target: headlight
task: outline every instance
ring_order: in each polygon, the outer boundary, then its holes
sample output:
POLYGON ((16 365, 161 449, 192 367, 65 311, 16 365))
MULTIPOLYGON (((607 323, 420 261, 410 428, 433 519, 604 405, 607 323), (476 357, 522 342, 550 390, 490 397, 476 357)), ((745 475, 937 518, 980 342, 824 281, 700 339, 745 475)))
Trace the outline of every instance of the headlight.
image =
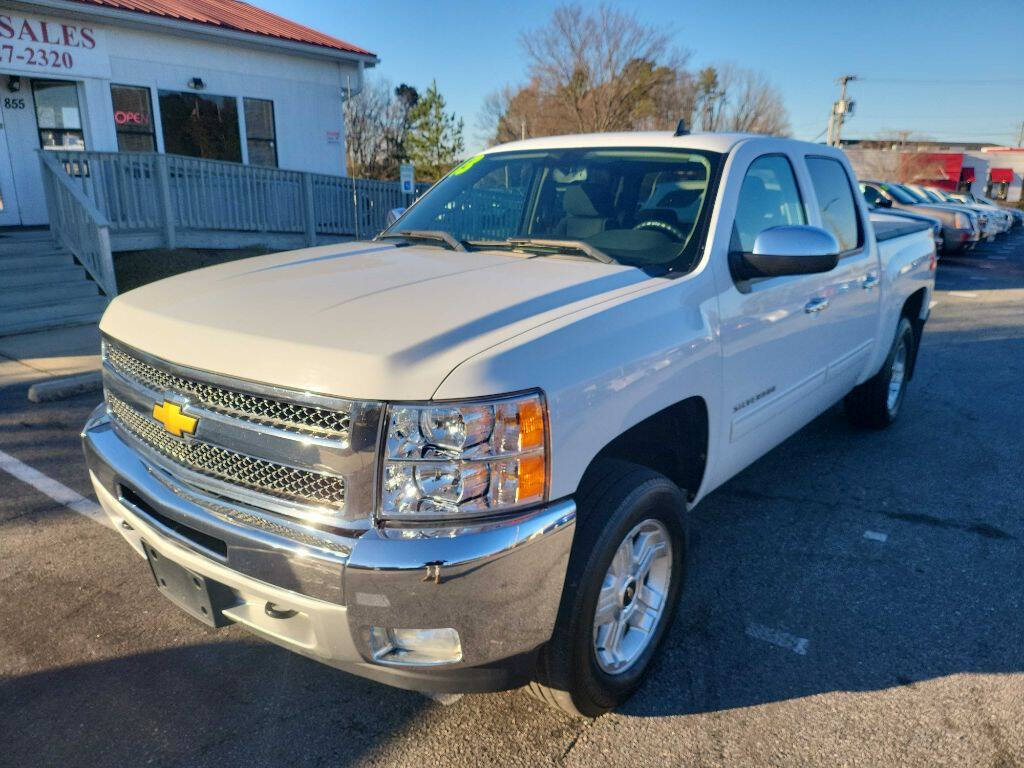
POLYGON ((381 518, 426 520, 489 515, 544 501, 547 494, 547 424, 545 404, 539 393, 492 400, 424 405, 395 404, 388 407, 379 509, 381 518))

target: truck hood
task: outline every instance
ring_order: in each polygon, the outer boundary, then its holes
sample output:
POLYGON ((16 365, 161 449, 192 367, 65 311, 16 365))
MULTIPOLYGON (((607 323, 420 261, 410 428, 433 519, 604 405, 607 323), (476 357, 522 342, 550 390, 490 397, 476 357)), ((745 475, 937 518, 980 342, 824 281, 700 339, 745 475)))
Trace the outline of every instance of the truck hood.
POLYGON ((325 246, 236 261, 175 276, 126 293, 112 301, 101 322, 101 330, 110 337, 171 362, 259 382, 358 399, 397 400, 429 399, 449 372, 466 359, 491 346, 561 316, 638 289, 652 279, 639 269, 560 257, 533 257, 501 251, 458 252, 428 245, 418 247, 377 241, 325 246))
POLYGON ((927 203, 914 203, 911 210, 924 213, 927 215, 939 218, 948 223, 951 223, 955 214, 973 212, 965 206, 949 204, 927 203))

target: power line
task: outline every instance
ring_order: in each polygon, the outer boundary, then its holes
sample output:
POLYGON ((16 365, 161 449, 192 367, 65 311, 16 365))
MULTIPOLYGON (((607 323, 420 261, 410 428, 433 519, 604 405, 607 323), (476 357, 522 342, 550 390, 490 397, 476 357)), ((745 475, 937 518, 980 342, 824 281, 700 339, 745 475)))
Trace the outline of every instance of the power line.
MULTIPOLYGON (((864 120, 882 120, 886 119, 899 120, 912 120, 947 121, 957 122, 968 121, 979 121, 978 116, 968 115, 955 115, 947 116, 922 114, 918 113, 912 114, 894 114, 890 113, 882 114, 869 114, 861 113, 857 116, 864 120)), ((1017 124, 1018 121, 1011 117, 1007 117, 1000 119, 1017 124)))
POLYGON ((901 78, 881 78, 865 77, 859 79, 866 83, 887 84, 908 84, 953 85, 993 85, 1024 84, 1024 78, 980 79, 923 79, 901 78))

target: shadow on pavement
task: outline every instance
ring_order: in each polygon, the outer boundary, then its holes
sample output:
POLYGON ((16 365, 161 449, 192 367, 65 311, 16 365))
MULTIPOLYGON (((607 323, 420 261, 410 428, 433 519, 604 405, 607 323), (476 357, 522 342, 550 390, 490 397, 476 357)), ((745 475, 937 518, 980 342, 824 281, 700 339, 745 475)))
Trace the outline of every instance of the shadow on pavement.
POLYGON ((379 686, 261 642, 235 641, 173 648, 65 667, 0 681, 0 708, 6 725, 0 730, 0 763, 11 765, 201 765, 205 764, 246 765, 350 764, 389 739, 431 702, 420 695, 379 686))
POLYGON ((1024 249, 1024 230, 1017 226, 1012 232, 999 235, 995 241, 979 243, 973 250, 941 256, 936 279, 936 288, 941 291, 950 290, 962 291, 1024 289, 1024 260, 1019 256, 1024 249))

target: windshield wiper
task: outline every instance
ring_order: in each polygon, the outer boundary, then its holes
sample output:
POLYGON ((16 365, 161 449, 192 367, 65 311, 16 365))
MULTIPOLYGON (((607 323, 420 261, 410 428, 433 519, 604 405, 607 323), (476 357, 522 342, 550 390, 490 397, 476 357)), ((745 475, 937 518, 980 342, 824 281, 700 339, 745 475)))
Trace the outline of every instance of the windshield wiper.
POLYGON ((446 231, 440 230, 414 230, 410 229, 385 234, 378 236, 381 238, 403 238, 411 240, 425 240, 443 242, 453 250, 460 251, 466 251, 465 244, 446 231))
POLYGON ((607 264, 617 264, 615 260, 607 254, 584 241, 568 239, 509 238, 506 242, 514 247, 531 248, 537 248, 564 252, 569 251, 580 253, 596 261, 607 264))

